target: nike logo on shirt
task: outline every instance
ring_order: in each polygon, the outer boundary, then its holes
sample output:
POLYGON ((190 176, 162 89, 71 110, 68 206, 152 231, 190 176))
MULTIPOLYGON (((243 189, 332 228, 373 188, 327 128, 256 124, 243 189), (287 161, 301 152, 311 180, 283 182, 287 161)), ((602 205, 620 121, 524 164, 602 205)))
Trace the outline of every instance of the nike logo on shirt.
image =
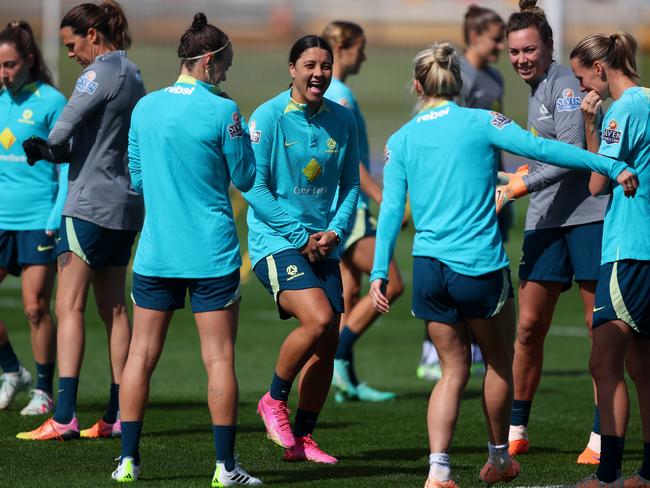
POLYGON ((289 142, 285 140, 285 144, 284 142, 285 147, 288 147, 298 143, 298 141, 289 142))
POLYGON ((39 245, 37 247, 37 251, 42 252, 50 250, 51 250, 55 247, 52 245, 47 246, 39 245))
POLYGON ((593 310, 594 313, 603 309, 607 307, 603 306, 601 307, 597 307, 599 308, 594 307, 593 310))

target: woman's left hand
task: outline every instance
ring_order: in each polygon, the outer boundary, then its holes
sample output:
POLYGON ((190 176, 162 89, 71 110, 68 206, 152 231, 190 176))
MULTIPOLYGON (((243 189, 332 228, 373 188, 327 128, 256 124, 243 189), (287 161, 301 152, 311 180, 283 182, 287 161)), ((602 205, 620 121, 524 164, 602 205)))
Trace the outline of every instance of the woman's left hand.
POLYGON ((634 196, 639 185, 638 179, 636 175, 626 169, 619 174, 616 179, 617 183, 623 187, 624 192, 625 196, 630 197, 634 196))
POLYGON ((339 240, 336 234, 332 231, 327 231, 322 233, 318 242, 319 244, 319 250, 322 258, 329 254, 335 249, 338 244, 339 240))

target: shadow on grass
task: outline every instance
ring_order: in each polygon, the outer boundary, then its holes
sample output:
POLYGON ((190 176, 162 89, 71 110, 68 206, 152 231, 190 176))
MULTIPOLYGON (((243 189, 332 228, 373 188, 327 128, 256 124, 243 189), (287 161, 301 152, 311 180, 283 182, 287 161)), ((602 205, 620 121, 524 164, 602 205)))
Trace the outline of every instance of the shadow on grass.
POLYGON ((426 470, 421 467, 413 468, 400 467, 397 471, 394 467, 386 466, 361 465, 357 466, 333 465, 321 465, 309 464, 309 470, 291 470, 287 469, 279 470, 256 470, 255 475, 260 477, 264 481, 270 484, 283 483, 290 483, 296 486, 303 486, 302 482, 311 482, 329 480, 351 480, 363 478, 377 478, 394 477, 395 475, 410 476, 420 476, 424 479, 426 476, 426 470))
MULTIPOLYGON (((432 390, 435 385, 432 381, 430 390, 420 391, 413 391, 404 393, 400 393, 396 401, 405 400, 410 400, 421 399, 428 402, 432 390)), ((462 399, 468 400, 470 399, 481 398, 482 393, 480 389, 468 388, 463 394, 462 399)))

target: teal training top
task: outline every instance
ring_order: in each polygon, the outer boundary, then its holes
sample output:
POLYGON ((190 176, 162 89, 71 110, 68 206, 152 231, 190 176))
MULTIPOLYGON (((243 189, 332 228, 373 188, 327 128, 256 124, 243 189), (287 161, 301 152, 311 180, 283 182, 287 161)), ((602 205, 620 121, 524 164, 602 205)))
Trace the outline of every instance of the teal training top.
POLYGON ((243 191, 250 189, 255 178, 255 163, 250 143, 241 127, 241 117, 236 103, 217 94, 212 86, 182 74, 174 85, 152 93, 141 99, 134 109, 129 135, 129 169, 133 187, 144 195, 145 219, 133 266, 134 272, 150 277, 207 278, 226 276, 241 267, 239 247, 229 195, 230 182, 243 191))
POLYGON ((68 164, 56 165, 46 161, 38 161, 33 167, 29 167, 22 145, 23 141, 33 136, 37 136, 46 139, 66 103, 65 97, 53 87, 39 81, 25 85, 15 96, 6 88, 0 89, 0 230, 58 230, 67 192, 68 164))
MULTIPOLYGON (((262 258, 285 249, 299 249, 306 244, 310 234, 333 229, 340 237, 350 227, 355 214, 359 191, 359 162, 356 125, 351 111, 325 98, 317 113, 310 115, 306 106, 292 100, 288 89, 257 108, 251 118, 249 129, 257 167, 255 185, 244 196, 250 205, 247 218, 249 230, 249 253, 253 266, 262 258), (331 211, 337 190, 338 194, 335 211, 331 211)), ((338 258, 338 250, 329 257, 338 258)))
POLYGON ((650 260, 650 88, 633 87, 627 89, 620 98, 612 103, 603 121, 599 153, 614 158, 623 160, 638 172, 639 186, 633 198, 625 197, 623 188, 615 182, 613 192, 606 215, 603 229, 602 264, 625 259, 650 260))
MULTIPOLYGON (((343 82, 333 77, 330 85, 325 94, 325 97, 351 110, 354 116, 357 126, 359 150, 360 161, 369 173, 370 171, 370 161, 369 146, 366 122, 358 103, 351 89, 343 82)), ((364 209, 368 208, 369 199, 366 194, 361 191, 360 192, 357 208, 364 209)))
POLYGON ((471 276, 478 276, 503 268, 508 264, 497 222, 494 193, 497 175, 498 151, 502 149, 515 154, 570 168, 595 170, 615 178, 627 166, 623 162, 602 157, 564 143, 537 137, 524 130, 500 113, 460 107, 451 101, 427 108, 419 113, 392 136, 387 143, 383 198, 379 217, 374 266, 371 279, 385 279, 404 211, 407 188, 410 193, 411 208, 416 231, 412 255, 436 258, 458 273, 471 276))

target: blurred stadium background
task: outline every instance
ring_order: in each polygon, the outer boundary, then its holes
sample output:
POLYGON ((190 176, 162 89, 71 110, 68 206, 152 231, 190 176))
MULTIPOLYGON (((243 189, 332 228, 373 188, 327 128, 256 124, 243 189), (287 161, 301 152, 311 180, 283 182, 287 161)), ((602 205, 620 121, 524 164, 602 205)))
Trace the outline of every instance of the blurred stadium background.
MULTIPOLYGON (((236 56, 223 87, 238 103, 247 117, 255 107, 288 86, 286 59, 293 40, 306 33, 319 33, 331 19, 347 19, 361 23, 368 35, 368 60, 359 74, 348 79, 366 115, 376 174, 381 175, 381 155, 386 138, 410 117, 415 101, 409 90, 411 59, 420 48, 435 40, 450 40, 462 47, 461 25, 465 10, 472 2, 490 6, 505 18, 518 7, 514 0, 476 2, 455 0, 123 0, 134 41, 129 55, 140 67, 149 91, 171 84, 178 74, 177 42, 198 10, 232 37, 236 56)), ((272 486, 365 487, 420 487, 425 479, 428 453, 425 427, 426 401, 432 385, 415 378, 423 331, 421 324, 410 316, 412 226, 401 234, 396 253, 407 288, 389 315, 381 318, 356 348, 360 374, 372 385, 399 392, 399 401, 381 405, 337 405, 331 399, 323 412, 317 434, 318 442, 342 460, 340 467, 284 465, 279 461, 280 452, 264 439, 261 423, 255 416, 255 404, 269 382, 279 345, 292 323, 278 321, 271 298, 245 268, 237 363, 241 392, 239 451, 243 466, 272 486)), ((589 344, 578 294, 575 286, 561 298, 547 342, 544 374, 532 416, 533 452, 525 457, 519 486, 563 484, 587 475, 592 469, 572 464, 586 442, 591 423, 591 381, 587 371, 589 344)), ((142 446, 145 466, 142 481, 155 486, 207 486, 213 457, 205 397, 205 381, 191 315, 187 309, 175 315, 164 354, 154 377, 142 446)), ((35 427, 42 419, 22 419, 17 413, 28 397, 21 393, 10 410, 0 414, 0 486, 111 486, 108 478, 120 441, 57 444, 27 443, 14 439, 15 432, 35 427)), ((540 0, 554 25, 557 55, 561 60, 577 41, 587 33, 626 30, 634 34, 641 43, 640 70, 646 87, 650 64, 650 0, 540 0)), ((59 18, 79 1, 64 0, 0 0, 0 25, 19 17, 32 23, 52 66, 57 70, 60 90, 68 96, 82 68, 67 58, 58 38, 59 18)), ((453 470, 464 488, 478 485, 476 476, 486 453, 478 379, 471 379, 452 450, 453 470)), ((87 314, 87 345, 79 396, 79 418, 84 427, 103 413, 108 385, 105 333, 92 304, 87 314)), ((12 342, 23 362, 31 367, 29 336, 22 310, 19 281, 9 277, 0 287, 0 313, 8 326, 12 342)), ((504 53, 498 65, 507 86, 503 111, 525 126, 528 87, 516 77, 504 53)), ((637 468, 641 457, 639 416, 634 406, 626 449, 626 474, 637 468)), ((507 248, 515 281, 526 200, 516 203, 517 221, 507 248)), ((233 200, 244 256, 246 252, 245 205, 235 194, 233 200)))

